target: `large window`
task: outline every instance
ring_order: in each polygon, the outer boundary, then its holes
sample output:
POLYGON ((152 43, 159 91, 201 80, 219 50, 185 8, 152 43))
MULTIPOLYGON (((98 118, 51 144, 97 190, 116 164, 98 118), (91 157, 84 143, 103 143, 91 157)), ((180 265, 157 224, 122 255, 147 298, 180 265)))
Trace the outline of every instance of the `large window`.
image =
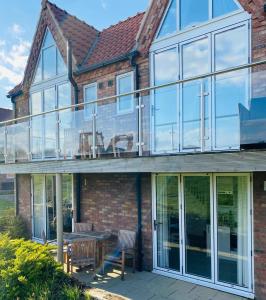
MULTIPOLYGON (((134 80, 133 75, 133 71, 128 73, 117 76, 117 94, 125 94, 130 92, 134 90, 134 83, 133 85, 134 80)), ((133 100, 134 96, 132 95, 126 95, 128 96, 123 96, 118 98, 117 101, 117 111, 119 114, 124 113, 132 112, 133 108, 133 100)))
POLYGON ((240 11, 241 7, 236 0, 175 0, 170 1, 168 9, 166 11, 165 15, 158 32, 157 38, 161 38, 170 34, 183 30, 195 27, 214 18, 229 14, 236 11, 240 11))
POLYGON ((38 64, 35 73, 34 80, 34 84, 40 83, 42 81, 51 79, 57 76, 64 75, 67 71, 67 69, 64 62, 62 57, 57 47, 50 31, 47 29, 43 42, 39 57, 38 64))
MULTIPOLYGON (((33 216, 33 237, 37 239, 44 240, 52 240, 56 239, 56 200, 55 202, 56 192, 55 175, 32 175, 32 194, 33 200, 32 210, 33 216)), ((67 174, 63 176, 62 186, 63 206, 63 228, 64 232, 72 232, 72 197, 73 199, 72 190, 72 176, 67 174)))
POLYGON ((84 110, 85 118, 88 119, 92 118, 92 114, 97 112, 97 103, 90 103, 93 101, 97 100, 97 83, 91 83, 93 84, 86 85, 84 88, 84 96, 85 108, 84 110))
MULTIPOLYGON (((239 149, 240 145, 239 105, 247 106, 249 99, 249 80, 247 71, 243 70, 192 81, 170 87, 157 89, 154 92, 152 113, 153 121, 153 152, 158 153, 239 149)), ((153 45, 153 54, 152 58, 154 74, 153 85, 158 85, 173 82, 178 79, 186 79, 196 76, 243 65, 249 62, 249 21, 243 21, 235 25, 226 26, 221 29, 219 25, 216 30, 210 31, 200 35, 189 33, 189 38, 183 37, 179 40, 168 41, 169 46, 165 47, 166 43, 162 42, 162 51, 159 42, 153 45)))

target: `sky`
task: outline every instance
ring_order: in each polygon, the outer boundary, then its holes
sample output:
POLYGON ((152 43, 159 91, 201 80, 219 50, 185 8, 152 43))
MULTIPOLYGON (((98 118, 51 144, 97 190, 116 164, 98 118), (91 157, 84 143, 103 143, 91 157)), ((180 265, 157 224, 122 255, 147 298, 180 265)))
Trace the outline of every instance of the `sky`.
MULTIPOLYGON (((11 102, 6 96, 7 92, 22 80, 25 67, 36 28, 41 8, 41 0, 1 0, 0 21, 0 107, 11 108, 11 102)), ((150 0, 52 0, 50 1, 75 16, 100 30, 136 14, 135 13, 145 11, 150 0)))

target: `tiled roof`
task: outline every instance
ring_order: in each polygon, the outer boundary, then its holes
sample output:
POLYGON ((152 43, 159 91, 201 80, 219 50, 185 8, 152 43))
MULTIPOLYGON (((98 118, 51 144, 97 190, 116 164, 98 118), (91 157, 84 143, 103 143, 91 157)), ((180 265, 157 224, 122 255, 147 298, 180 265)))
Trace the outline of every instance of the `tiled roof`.
POLYGON ((47 3, 50 7, 53 14, 66 40, 68 40, 72 43, 73 54, 77 61, 77 64, 81 64, 87 55, 88 51, 92 46, 99 32, 98 30, 82 21, 71 15, 65 11, 59 8, 54 4, 47 1, 47 3))
POLYGON ((0 109, 0 122, 12 119, 13 115, 13 111, 9 109, 1 108, 0 109))
POLYGON ((139 13, 132 17, 131 17, 124 21, 119 22, 119 23, 108 28, 103 30, 99 35, 97 42, 93 51, 86 61, 84 63, 82 67, 87 67, 99 64, 103 62, 111 60, 122 56, 128 53, 134 49, 136 42, 136 38, 144 13, 139 13))

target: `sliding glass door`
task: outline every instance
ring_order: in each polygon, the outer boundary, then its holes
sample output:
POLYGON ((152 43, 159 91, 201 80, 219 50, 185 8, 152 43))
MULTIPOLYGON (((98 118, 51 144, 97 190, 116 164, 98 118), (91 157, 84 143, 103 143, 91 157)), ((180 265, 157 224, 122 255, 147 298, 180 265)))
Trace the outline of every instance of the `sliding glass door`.
MULTIPOLYGON (((32 175, 32 206, 33 218, 32 222, 33 228, 33 237, 40 240, 52 240, 56 239, 56 184, 55 175, 32 175)), ((62 207, 63 211, 63 228, 64 232, 71 232, 72 230, 72 175, 65 174, 63 175, 62 190, 63 203, 62 207)))
POLYGON ((159 270, 187 278, 225 287, 244 291, 252 291, 251 223, 250 206, 250 174, 160 174, 155 176, 155 197, 154 232, 155 268, 159 270))

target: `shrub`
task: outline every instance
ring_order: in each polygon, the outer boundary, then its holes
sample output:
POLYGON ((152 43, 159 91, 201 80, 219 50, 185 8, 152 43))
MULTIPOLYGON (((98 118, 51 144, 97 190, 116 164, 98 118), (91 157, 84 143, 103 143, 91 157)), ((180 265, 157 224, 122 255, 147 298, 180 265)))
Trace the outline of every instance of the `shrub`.
POLYGON ((23 220, 21 216, 16 216, 12 213, 10 211, 5 217, 1 217, 0 220, 0 232, 5 233, 6 233, 13 239, 23 238, 28 239, 29 237, 27 226, 26 222, 23 220))
POLYGON ((80 292, 78 288, 72 285, 71 278, 63 272, 63 267, 55 261, 50 251, 52 246, 43 245, 30 241, 26 241, 22 239, 12 240, 6 235, 2 235, 0 238, 0 300, 27 299, 71 299, 75 300, 80 298, 80 292))

